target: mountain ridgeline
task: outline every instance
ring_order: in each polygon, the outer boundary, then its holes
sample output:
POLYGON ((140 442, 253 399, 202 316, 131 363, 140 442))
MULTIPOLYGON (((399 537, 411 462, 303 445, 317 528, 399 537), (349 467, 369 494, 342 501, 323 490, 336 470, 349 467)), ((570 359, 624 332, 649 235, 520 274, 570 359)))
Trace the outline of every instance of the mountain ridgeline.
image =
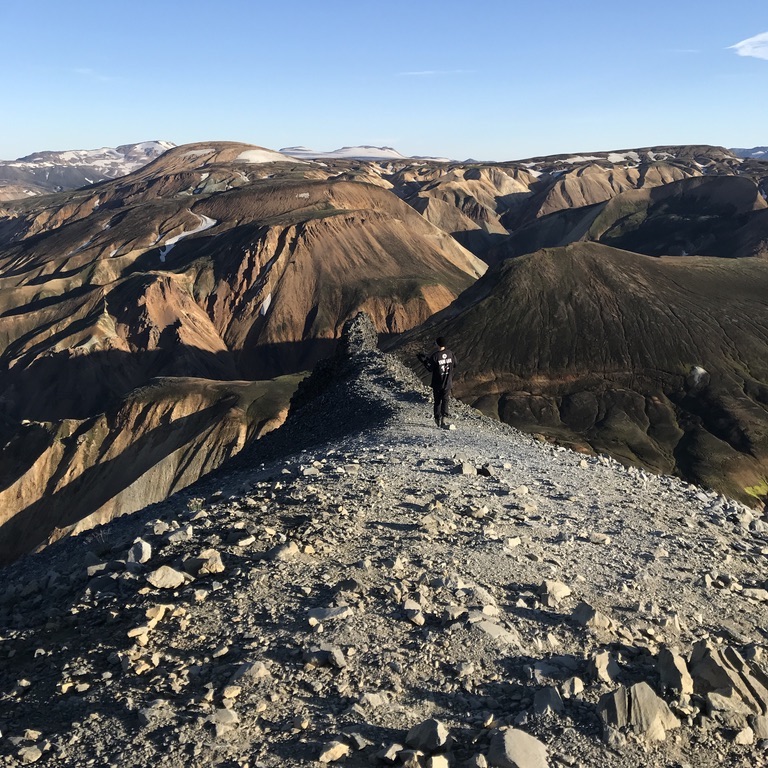
POLYGON ((455 387, 457 396, 508 423, 586 451, 598 451, 658 471, 675 473, 756 504, 768 498, 768 325, 764 297, 768 288, 768 164, 715 146, 658 147, 493 163, 458 162, 400 157, 390 151, 367 161, 341 153, 282 152, 231 142, 208 142, 173 148, 159 155, 149 146, 131 173, 55 194, 21 194, 0 204, 0 368, 4 382, 0 411, 0 557, 4 561, 67 533, 142 508, 189 484, 283 421, 300 378, 333 350, 345 321, 362 310, 371 316, 378 334, 408 361, 438 333, 448 336, 462 363, 455 387))

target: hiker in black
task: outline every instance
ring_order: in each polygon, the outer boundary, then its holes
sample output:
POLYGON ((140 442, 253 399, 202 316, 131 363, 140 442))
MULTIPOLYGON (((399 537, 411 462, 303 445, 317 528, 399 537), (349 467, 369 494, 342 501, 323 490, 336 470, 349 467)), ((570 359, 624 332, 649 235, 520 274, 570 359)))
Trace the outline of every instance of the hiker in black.
POLYGON ((444 337, 438 337, 435 342, 436 350, 429 355, 418 353, 417 357, 432 375, 431 382, 434 398, 434 416, 437 426, 447 428, 446 420, 448 416, 448 403, 456 361, 454 354, 446 346, 444 337))

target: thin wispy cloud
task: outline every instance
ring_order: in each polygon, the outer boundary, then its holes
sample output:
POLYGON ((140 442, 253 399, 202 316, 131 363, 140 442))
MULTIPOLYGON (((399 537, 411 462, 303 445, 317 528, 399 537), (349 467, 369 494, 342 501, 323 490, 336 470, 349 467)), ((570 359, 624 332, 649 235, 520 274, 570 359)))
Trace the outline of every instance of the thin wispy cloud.
POLYGON ((766 60, 768 60, 768 32, 764 32, 735 44, 727 49, 730 50, 735 50, 738 56, 751 57, 766 60))
POLYGON ((475 72, 475 70, 469 70, 458 69, 454 70, 431 70, 411 71, 399 72, 397 76, 420 77, 441 76, 463 74, 470 74, 475 72))
POLYGON ((113 78, 102 74, 91 68, 74 68, 73 73, 90 80, 100 82, 109 82, 113 80, 113 78))

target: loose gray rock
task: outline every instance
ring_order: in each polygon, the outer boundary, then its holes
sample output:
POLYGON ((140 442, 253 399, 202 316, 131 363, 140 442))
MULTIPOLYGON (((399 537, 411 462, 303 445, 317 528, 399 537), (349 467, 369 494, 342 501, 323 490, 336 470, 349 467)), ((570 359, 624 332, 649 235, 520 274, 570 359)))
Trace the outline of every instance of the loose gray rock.
POLYGON ((621 671, 614 657, 607 651, 600 651, 593 654, 588 665, 588 671, 592 677, 602 682, 611 683, 617 679, 621 671))
POLYGON ((658 660, 658 668, 661 684, 664 689, 673 691, 679 694, 690 694, 694 693, 693 680, 690 675, 685 661, 683 657, 667 648, 662 648, 659 653, 658 660))
POLYGON ((418 750, 429 753, 438 751, 443 749, 448 745, 449 733, 447 728, 441 721, 431 718, 418 724, 410 729, 406 737, 406 744, 411 747, 418 750))
POLYGON ((147 575, 147 581, 153 586, 159 589, 175 589, 186 583, 185 575, 169 566, 164 565, 147 575))
POLYGON ((320 607, 312 609, 308 613, 309 620, 316 623, 335 620, 342 620, 348 618, 353 615, 353 611, 351 607, 347 606, 341 606, 339 607, 320 607))
POLYGON ((266 559, 281 562, 286 562, 294 559, 300 555, 300 550, 295 541, 288 541, 269 550, 266 555, 266 559))
POLYGON ((549 768, 547 747, 536 738, 521 730, 514 728, 510 728, 498 732, 492 737, 488 754, 488 763, 495 768, 549 768))
POLYGON ((617 690, 602 696, 598 704, 598 713, 607 726, 620 729, 629 726, 641 737, 649 741, 664 741, 668 730, 678 728, 680 723, 664 701, 656 695, 652 688, 646 682, 640 682, 628 689, 622 686, 617 690))
POLYGON ((133 563, 146 563, 151 559, 152 553, 152 548, 150 544, 139 537, 134 543, 128 552, 127 561, 133 563))
POLYGON ((612 628, 612 621, 606 616, 587 603, 583 601, 573 610, 572 618, 579 624, 583 626, 597 629, 606 630, 612 628))
POLYGON ((216 549, 207 549, 202 551, 199 557, 203 562, 198 575, 217 574, 224 572, 225 568, 221 555, 216 549))
POLYGON ((17 754, 22 764, 30 764, 38 761, 43 756, 43 752, 35 745, 25 746, 20 749, 17 754))
POLYGON ((546 580, 539 586, 539 591, 542 598, 542 602, 549 607, 555 607, 564 599, 572 594, 572 589, 562 582, 554 580, 546 580))
POLYGON ((336 762, 349 755, 351 751, 350 746, 345 742, 334 740, 325 745, 322 749, 318 757, 319 762, 324 763, 336 762))
POLYGON ((584 683, 579 677, 573 676, 564 681, 561 687, 562 696, 566 698, 572 698, 581 694, 584 690, 584 683))
POLYGON ((562 698, 559 691, 554 686, 548 686, 538 690, 534 696, 533 707, 535 714, 542 714, 551 713, 558 714, 564 712, 564 706, 562 698))

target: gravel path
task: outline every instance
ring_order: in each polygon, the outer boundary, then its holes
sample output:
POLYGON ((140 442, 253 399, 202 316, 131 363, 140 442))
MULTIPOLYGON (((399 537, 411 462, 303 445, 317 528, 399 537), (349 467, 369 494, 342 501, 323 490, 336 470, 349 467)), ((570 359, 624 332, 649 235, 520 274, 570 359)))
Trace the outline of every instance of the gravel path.
POLYGON ((752 766, 766 764, 768 741, 768 679, 763 674, 768 616, 768 523, 738 503, 677 481, 543 444, 456 402, 450 431, 433 427, 428 392, 398 361, 375 350, 371 327, 361 318, 349 329, 341 356, 322 366, 302 387, 289 422, 230 466, 166 502, 54 546, 5 570, 0 600, 0 753, 5 764, 174 766, 397 765, 507 765, 634 766, 752 766), (511 740, 521 732, 534 736, 546 759, 532 748, 514 758, 511 740), (675 684, 669 657, 691 670, 692 682, 675 684), (449 729, 447 742, 431 724, 408 731, 432 717, 449 729), (626 693, 632 703, 624 716, 611 704, 626 693))

